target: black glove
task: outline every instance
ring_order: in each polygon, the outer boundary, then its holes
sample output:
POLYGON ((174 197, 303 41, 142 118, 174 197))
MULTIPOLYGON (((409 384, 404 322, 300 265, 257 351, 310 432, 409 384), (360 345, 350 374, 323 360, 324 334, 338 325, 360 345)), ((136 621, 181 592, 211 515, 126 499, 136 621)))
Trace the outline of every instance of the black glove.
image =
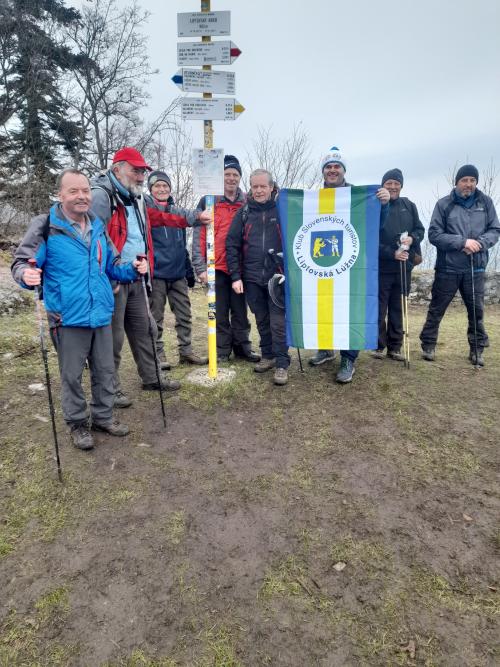
POLYGON ((191 275, 186 277, 187 284, 189 288, 193 288, 195 285, 196 281, 194 275, 191 275))

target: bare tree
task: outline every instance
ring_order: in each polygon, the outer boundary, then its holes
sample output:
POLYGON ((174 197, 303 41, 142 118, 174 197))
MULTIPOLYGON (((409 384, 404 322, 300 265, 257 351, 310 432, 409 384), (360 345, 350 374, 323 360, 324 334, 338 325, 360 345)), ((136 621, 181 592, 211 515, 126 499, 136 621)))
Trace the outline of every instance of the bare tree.
POLYGON ((69 99, 81 128, 78 148, 74 160, 76 165, 85 166, 91 170, 106 168, 110 156, 124 143, 131 130, 140 124, 140 112, 148 96, 144 89, 151 75, 157 72, 151 69, 147 49, 147 37, 141 33, 149 18, 149 13, 141 9, 136 0, 124 8, 120 7, 116 0, 95 0, 82 8, 79 26, 69 28, 67 34, 69 44, 83 56, 81 66, 69 83, 69 99))
POLYGON ((192 140, 191 131, 182 120, 178 113, 169 114, 168 122, 150 140, 143 150, 151 165, 166 172, 172 180, 172 193, 177 204, 184 207, 191 208, 195 206, 192 173, 192 140))
POLYGON ((317 167, 317 163, 311 158, 311 145, 309 136, 302 123, 300 122, 294 126, 290 135, 283 139, 273 138, 273 127, 266 128, 258 126, 257 137, 252 143, 251 149, 247 152, 246 161, 250 171, 256 168, 263 168, 271 172, 280 188, 303 188, 308 189, 317 185, 320 178, 320 173, 317 167))

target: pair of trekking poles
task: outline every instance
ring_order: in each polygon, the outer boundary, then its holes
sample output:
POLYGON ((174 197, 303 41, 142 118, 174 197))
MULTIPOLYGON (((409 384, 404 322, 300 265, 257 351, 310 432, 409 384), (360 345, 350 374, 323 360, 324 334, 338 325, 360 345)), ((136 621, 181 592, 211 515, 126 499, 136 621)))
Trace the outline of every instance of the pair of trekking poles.
MULTIPOLYGON (((403 349, 405 368, 410 369, 410 346, 409 339, 408 292, 408 286, 406 266, 404 261, 400 261, 401 308, 402 314, 403 342, 403 349)), ((474 268, 474 254, 470 253, 471 282, 474 338, 474 363, 473 365, 476 370, 480 369, 478 349, 477 332, 476 295, 475 291, 474 268)), ((400 249, 408 249, 404 244, 405 235, 403 234, 400 239, 401 244, 400 249)))
MULTIPOLYGON (((42 302, 42 287, 40 285, 35 287, 35 308, 39 331, 40 346, 44 367, 49 407, 53 436, 58 478, 61 483, 63 481, 58 438, 55 417, 55 412, 49 367, 48 362, 48 352, 45 334, 43 309, 42 302)), ((154 332, 153 320, 148 297, 144 275, 141 275, 141 281, 146 307, 149 325, 149 333, 151 341, 159 392, 164 428, 167 427, 162 385, 154 332)), ((35 258, 27 260, 30 267, 36 270, 37 266, 35 258)), ((137 261, 147 259, 146 255, 137 255, 137 261)))

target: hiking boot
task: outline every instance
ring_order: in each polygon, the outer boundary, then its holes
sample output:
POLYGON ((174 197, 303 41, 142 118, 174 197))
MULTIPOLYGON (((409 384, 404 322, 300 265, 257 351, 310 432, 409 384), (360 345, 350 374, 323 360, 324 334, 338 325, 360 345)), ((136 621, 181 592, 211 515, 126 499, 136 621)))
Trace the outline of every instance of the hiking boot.
POLYGON ((422 358, 425 360, 430 361, 434 361, 435 359, 435 348, 433 347, 429 347, 427 348, 422 348, 422 358))
POLYGON ((283 368, 276 368, 275 372, 274 373, 274 384, 277 385, 282 386, 287 384, 288 380, 288 373, 287 369, 283 368))
POLYGON ((129 434, 129 427, 115 419, 111 421, 105 423, 93 422, 91 428, 95 431, 99 431, 104 432, 112 436, 121 437, 125 436, 129 434))
POLYGON ((318 366, 323 364, 326 362, 334 360, 336 357, 336 350, 318 350, 314 356, 310 358, 308 362, 310 366, 318 366))
POLYGON ((200 356, 193 352, 185 354, 180 354, 180 363, 184 363, 203 366, 208 364, 208 357, 200 356))
MULTIPOLYGON (((182 386, 178 380, 173 380, 165 378, 161 378, 161 389, 164 391, 177 391, 182 386)), ((142 385, 143 390, 157 391, 161 390, 158 381, 150 383, 146 383, 142 385)))
POLYGON ((276 362, 275 358, 265 358, 255 364, 253 370, 257 373, 263 373, 275 367, 276 362))
POLYGON ((165 360, 161 360, 159 366, 160 364, 160 370, 164 371, 168 371, 171 370, 171 364, 165 360))
POLYGON ((336 376, 336 381, 343 384, 351 382, 353 376, 355 372, 354 362, 347 357, 342 357, 340 369, 336 376))
POLYGON ((229 362, 229 355, 219 354, 217 356, 217 362, 220 363, 225 363, 229 362))
POLYGON ((472 349, 470 350, 469 359, 474 367, 475 366, 483 367, 484 365, 483 349, 478 347, 477 352, 477 357, 475 350, 472 349))
POLYGON ((405 362, 405 355, 401 354, 400 350, 388 350, 387 354, 388 358, 392 359, 392 360, 400 362, 405 362))
POLYGON ((132 403, 131 399, 127 396, 120 390, 115 393, 114 402, 114 407, 121 409, 131 407, 132 403))
POLYGON ((371 355, 372 358, 380 359, 384 359, 384 350, 382 349, 375 349, 377 350, 372 350, 371 355))
POLYGON ((94 445, 93 439, 91 434, 86 423, 82 423, 80 424, 75 424, 71 425, 71 430, 70 435, 73 445, 77 448, 85 451, 93 449, 94 445))
POLYGON ((261 360, 261 356, 252 350, 249 350, 244 352, 234 352, 235 358, 243 360, 252 363, 257 363, 261 360))

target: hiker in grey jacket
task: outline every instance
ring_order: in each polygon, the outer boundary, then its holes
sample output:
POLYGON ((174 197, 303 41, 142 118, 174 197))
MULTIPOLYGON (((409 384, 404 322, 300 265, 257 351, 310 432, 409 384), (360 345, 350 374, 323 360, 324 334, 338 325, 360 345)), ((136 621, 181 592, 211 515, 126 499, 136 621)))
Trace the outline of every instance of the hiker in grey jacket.
POLYGON ((489 343, 483 320, 485 271, 488 260, 488 251, 500 238, 500 225, 492 199, 476 188, 480 175, 474 165, 464 165, 458 171, 455 178, 455 187, 449 195, 439 200, 434 208, 428 234, 429 240, 437 249, 436 271, 432 291, 432 297, 425 324, 420 335, 424 359, 434 361, 439 325, 458 289, 466 306, 468 315, 468 328, 467 333, 470 350, 469 358, 473 365, 484 365, 483 350, 489 343))

